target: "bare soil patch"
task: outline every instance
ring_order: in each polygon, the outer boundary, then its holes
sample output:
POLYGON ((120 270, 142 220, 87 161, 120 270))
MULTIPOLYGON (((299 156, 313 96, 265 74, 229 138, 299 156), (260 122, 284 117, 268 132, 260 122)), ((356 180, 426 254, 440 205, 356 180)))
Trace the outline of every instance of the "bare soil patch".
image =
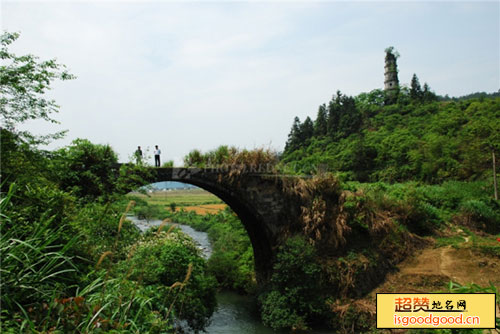
POLYGON ((447 285, 451 280, 462 285, 473 283, 483 286, 489 286, 491 283, 500 289, 500 258, 495 257, 482 254, 468 248, 456 249, 450 246, 437 248, 427 248, 416 252, 414 256, 409 258, 398 265, 398 271, 387 275, 386 280, 369 295, 374 298, 376 293, 385 292, 420 292, 424 293, 431 292, 446 291, 447 285))

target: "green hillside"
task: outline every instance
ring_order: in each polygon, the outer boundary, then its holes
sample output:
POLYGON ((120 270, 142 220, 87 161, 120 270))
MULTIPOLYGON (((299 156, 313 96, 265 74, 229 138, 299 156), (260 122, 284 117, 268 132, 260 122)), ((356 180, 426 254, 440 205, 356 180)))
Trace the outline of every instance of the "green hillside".
POLYGON ((410 89, 401 88, 396 104, 385 105, 384 91, 378 90, 352 97, 337 92, 328 104, 321 105, 314 120, 308 117, 302 123, 296 116, 281 159, 291 172, 311 174, 317 171, 318 166, 323 170, 337 172, 345 179, 366 182, 382 181, 397 182, 412 180, 433 183, 440 183, 445 180, 474 180, 492 177, 492 151, 498 156, 500 144, 500 97, 487 97, 451 100, 438 99, 425 85, 422 91, 418 85, 410 89))

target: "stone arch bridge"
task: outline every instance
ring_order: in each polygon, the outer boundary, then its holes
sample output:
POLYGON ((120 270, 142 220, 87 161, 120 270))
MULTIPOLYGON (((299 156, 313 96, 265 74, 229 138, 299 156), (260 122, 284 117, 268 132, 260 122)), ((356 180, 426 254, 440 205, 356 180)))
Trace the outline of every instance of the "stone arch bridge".
POLYGON ((293 178, 293 176, 282 176, 255 172, 243 173, 235 176, 231 174, 231 169, 215 168, 150 168, 151 174, 146 180, 152 183, 166 181, 177 181, 197 186, 217 196, 222 200, 238 215, 248 234, 253 247, 257 279, 260 283, 267 281, 270 277, 273 263, 277 249, 283 239, 300 216, 300 206, 293 203, 283 190, 283 181, 287 178, 293 178))

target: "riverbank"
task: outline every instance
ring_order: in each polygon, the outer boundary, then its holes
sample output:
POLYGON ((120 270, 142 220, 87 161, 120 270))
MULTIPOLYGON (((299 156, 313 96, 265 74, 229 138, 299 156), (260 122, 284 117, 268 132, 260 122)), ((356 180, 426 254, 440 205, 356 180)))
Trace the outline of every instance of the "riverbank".
MULTIPOLYGON (((481 184, 464 184, 451 182, 442 185, 430 186, 419 186, 411 183, 398 185, 349 183, 342 192, 340 212, 344 211, 344 220, 347 229, 355 229, 354 235, 359 235, 349 245, 352 250, 337 258, 316 257, 323 266, 322 271, 339 278, 340 287, 344 286, 338 297, 328 302, 329 311, 333 316, 329 323, 340 330, 357 326, 358 331, 372 330, 375 325, 375 292, 416 291, 425 292, 450 291, 450 281, 454 289, 459 288, 466 292, 472 282, 489 291, 496 291, 500 285, 498 280, 500 264, 498 260, 500 246, 495 236, 478 230, 478 222, 484 222, 489 229, 494 228, 494 215, 477 215, 479 208, 487 213, 486 207, 478 206, 485 197, 480 193, 481 184), (457 224, 466 219, 469 223, 469 228, 457 224), (379 254, 386 254, 380 261, 376 259, 379 254), (366 237, 367 231, 372 237, 366 237), (442 199, 447 194, 446 200, 442 199)), ((217 225, 215 215, 198 215, 181 209, 176 212, 163 208, 163 217, 181 221, 198 229, 207 231, 217 225)), ((234 270, 226 266, 220 273, 219 281, 223 282, 234 270)), ((298 265, 294 270, 301 270, 316 261, 311 258, 311 262, 298 265)), ((327 253, 332 250, 332 244, 323 243, 322 247, 327 253)), ((232 252, 226 242, 220 250, 232 252)), ((279 273, 289 269, 281 268, 275 273, 287 279, 279 273)), ((238 268, 238 263, 232 262, 233 268, 238 268)), ((302 281, 296 287, 309 283, 302 281)), ((303 256, 304 244, 299 252, 303 256)), ((229 210, 226 215, 234 217, 229 210)), ((322 294, 318 291, 309 295, 322 294)), ((267 310, 272 313, 273 307, 267 310)))
MULTIPOLYGON (((263 325, 260 316, 257 301, 254 295, 242 294, 228 290, 222 290, 217 293, 217 308, 209 321, 209 325, 204 329, 207 334, 285 334, 290 333, 286 330, 280 331, 276 331, 263 325)), ((189 225, 179 224, 173 221, 169 223, 176 226, 184 233, 191 237, 202 253, 204 258, 209 260, 213 250, 210 242, 208 233, 196 230, 189 225)), ((151 228, 161 226, 163 222, 156 219, 147 221, 139 219, 134 216, 127 216, 127 220, 129 220, 143 232, 145 232, 151 228)), ((309 330, 300 333, 309 334, 330 334, 333 332, 323 331, 316 331, 309 330)))

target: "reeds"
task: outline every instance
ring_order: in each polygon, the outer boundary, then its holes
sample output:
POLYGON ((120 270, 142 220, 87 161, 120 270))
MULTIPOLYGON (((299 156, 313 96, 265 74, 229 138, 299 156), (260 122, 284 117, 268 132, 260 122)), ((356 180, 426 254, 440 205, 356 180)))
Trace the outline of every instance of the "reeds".
POLYGON ((120 234, 124 221, 126 220, 127 214, 130 210, 136 203, 134 200, 130 200, 128 204, 120 219, 118 226, 118 228, 115 241, 114 247, 115 251, 118 246, 118 243, 120 234))
POLYGON ((125 210, 120 219, 118 227, 118 234, 119 234, 122 228, 122 226, 125 220, 126 220, 126 216, 127 214, 130 210, 136 203, 134 200, 130 200, 125 210))
POLYGON ((101 265, 105 258, 112 255, 112 252, 110 251, 105 251, 100 257, 96 264, 96 269, 99 269, 100 265, 101 265))
POLYGON ((234 178, 242 174, 249 173, 271 173, 276 172, 276 167, 279 163, 278 154, 269 148, 257 148, 252 150, 240 149, 233 147, 222 146, 206 153, 202 153, 198 150, 194 150, 188 154, 185 159, 185 165, 189 167, 210 168, 216 168, 228 172, 229 178, 234 178))
POLYGON ((335 246, 333 248, 338 248, 346 243, 346 236, 350 229, 343 205, 345 201, 345 195, 341 190, 339 181, 332 174, 322 174, 307 178, 287 178, 283 179, 283 191, 289 198, 289 202, 300 206, 301 214, 299 218, 299 222, 303 233, 308 237, 311 244, 315 244, 319 242, 335 246))
MULTIPOLYGON (((164 227, 170 223, 170 219, 169 218, 165 218, 160 225, 156 233, 156 235, 159 235, 162 231, 164 227)), ((176 224, 172 224, 168 230, 167 230, 166 234, 170 234, 174 228, 175 229, 178 225, 176 224)))
MULTIPOLYGON (((171 292, 174 288, 178 288, 175 296, 172 302, 169 307, 165 317, 166 321, 168 319, 173 308, 181 291, 182 291, 188 282, 191 276, 193 269, 193 265, 194 264, 190 263, 187 270, 186 275, 183 281, 184 282, 177 282, 173 283, 170 287, 171 292)), ((181 305, 181 310, 183 306, 184 305, 181 305)))

